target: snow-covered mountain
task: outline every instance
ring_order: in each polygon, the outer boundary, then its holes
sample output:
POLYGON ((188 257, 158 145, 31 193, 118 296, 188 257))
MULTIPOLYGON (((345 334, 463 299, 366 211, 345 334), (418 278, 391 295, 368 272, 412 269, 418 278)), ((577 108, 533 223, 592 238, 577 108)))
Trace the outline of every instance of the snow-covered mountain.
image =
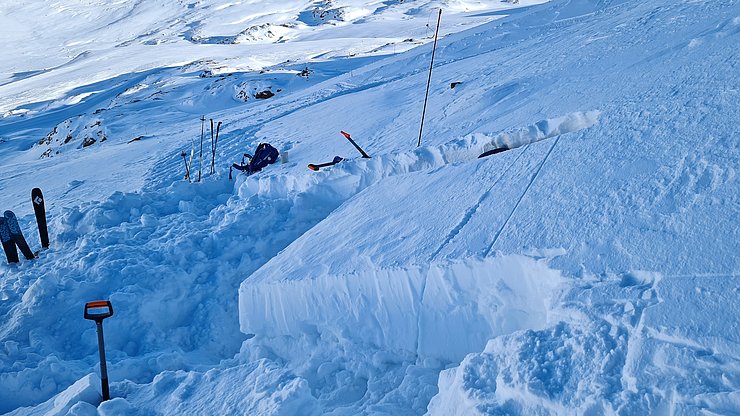
POLYGON ((14 209, 31 246, 39 247, 29 195, 35 185, 45 192, 53 245, 34 260, 0 267, 0 411, 15 414, 436 414, 740 414, 740 355, 738 139, 740 92, 737 74, 740 7, 737 1, 568 0, 504 2, 464 1, 207 1, 188 2, 30 2, 0 5, 3 49, 13 51, 0 65, 0 190, 4 209, 14 209), (82 317, 84 302, 109 298, 116 314, 104 322, 112 400, 101 403, 95 325, 82 317), (281 161, 249 177, 228 168, 265 141, 279 149, 281 161), (421 147, 416 147, 438 9, 443 11, 421 147), (198 171, 201 134, 206 138, 201 182, 183 180, 186 162, 198 171), (212 176, 210 119, 222 123, 212 176), (347 131, 373 158, 361 159, 339 130, 347 131), (331 160, 336 154, 346 160, 314 173, 305 165, 331 160), (498 148, 511 149, 478 160, 479 153, 498 148))

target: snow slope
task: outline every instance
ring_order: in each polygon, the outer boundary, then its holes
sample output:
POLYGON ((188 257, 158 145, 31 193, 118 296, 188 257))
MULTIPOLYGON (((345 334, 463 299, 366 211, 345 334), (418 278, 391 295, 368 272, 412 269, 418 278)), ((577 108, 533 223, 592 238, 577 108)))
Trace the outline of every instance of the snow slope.
MULTIPOLYGON (((54 246, 36 261, 0 267, 1 410, 21 414, 241 413, 260 414, 731 414, 740 412, 738 265, 737 121, 738 117, 737 44, 740 10, 736 1, 709 2, 556 0, 543 5, 519 8, 503 18, 505 3, 442 2, 451 12, 450 24, 500 19, 444 38, 439 42, 422 147, 415 148, 430 46, 391 55, 348 56, 352 46, 333 34, 351 31, 381 42, 374 30, 401 24, 405 15, 427 20, 437 3, 387 2, 368 15, 357 3, 342 13, 357 20, 323 26, 299 10, 269 21, 292 22, 293 36, 274 57, 259 64, 216 54, 182 67, 175 60, 183 43, 217 49, 242 30, 187 15, 172 22, 178 34, 156 45, 160 59, 142 66, 135 58, 94 79, 77 67, 71 87, 59 86, 45 103, 24 104, 40 84, 57 82, 31 76, 2 85, 10 112, 0 129, 4 203, 18 212, 25 230, 32 230, 26 183, 40 184, 47 192, 54 246), (205 107, 210 117, 223 122, 218 173, 194 185, 182 180, 181 150, 189 152, 205 107), (105 324, 113 400, 101 404, 94 394, 97 353, 93 325, 81 318, 84 301, 109 298, 117 311, 105 324), (259 174, 229 181, 225 166, 265 140, 289 155, 287 163, 274 165, 259 174), (338 130, 350 131, 374 158, 352 158, 316 174, 304 165, 355 153, 338 130), (109 139, 81 149, 79 141, 100 131, 109 139), (261 102, 249 94, 269 87, 277 96, 261 102), (504 145, 513 149, 479 160, 477 154, 504 145), (56 126, 49 143, 31 146, 41 136, 56 126), (315 38, 333 51, 317 57, 315 38), (295 75, 307 66, 313 71, 307 78, 295 75), (50 147, 53 157, 38 159, 50 147)), ((208 3, 215 11, 246 10, 248 2, 229 7, 208 3)), ((123 36, 108 23, 101 29, 113 38, 123 36)), ((106 56, 132 53, 132 49, 105 49, 106 56)), ((65 73, 47 72, 55 80, 67 79, 65 73)))
MULTIPOLYGON (((297 372, 311 378, 322 360, 341 361, 334 366, 368 380, 358 390, 367 397, 390 372, 384 365, 375 366, 375 373, 355 366, 368 351, 397 351, 399 374, 388 390, 403 391, 407 375, 420 367, 443 368, 464 358, 458 349, 484 350, 485 354, 468 356, 459 369, 444 371, 439 395, 429 406, 430 414, 511 413, 519 414, 696 412, 701 409, 720 414, 737 410, 738 285, 736 160, 738 155, 736 126, 727 120, 737 119, 736 51, 730 46, 738 34, 736 4, 617 4, 593 8, 590 2, 558 2, 469 33, 449 37, 442 42, 435 76, 441 80, 431 94, 439 119, 433 119, 428 136, 433 143, 509 125, 523 126, 539 115, 598 109, 602 115, 595 127, 478 161, 432 169, 398 168, 392 178, 378 180, 371 160, 359 170, 335 168, 324 179, 358 184, 363 190, 242 283, 240 290, 241 331, 258 335, 252 342, 269 345, 279 357, 291 357, 297 372), (546 258, 572 282, 549 302, 547 319, 517 319, 495 295, 518 292, 505 283, 510 268, 499 266, 485 273, 471 269, 461 275, 474 276, 482 287, 461 284, 453 266, 437 266, 437 260, 520 254, 546 258), (680 310, 686 299, 678 293, 714 291, 722 287, 730 293, 722 317, 714 318, 715 302, 693 301, 691 311, 711 323, 687 329, 684 317, 652 312, 662 308, 680 310), (481 329, 493 339, 487 346, 478 337, 481 329), (501 316, 510 318, 512 327, 500 329, 501 316), (460 75, 471 68, 482 68, 468 79, 460 75), (453 92, 444 81, 463 81, 453 92), (662 277, 643 279, 644 270, 662 277), (330 350, 322 359, 314 356, 326 348, 330 350), (322 288, 313 296, 305 288, 322 288), (594 297, 577 303, 570 298, 594 297)), ((390 90, 404 97, 406 78, 366 93, 364 108, 378 108, 390 90)), ((410 128, 367 126, 375 152, 390 151, 376 140, 400 129, 394 137, 413 137, 410 128)), ((291 118, 311 118, 314 112, 338 113, 350 97, 292 114, 291 118)), ((522 316, 537 317, 534 310, 520 308, 522 316)), ((554 278, 539 272, 544 282, 554 278)))

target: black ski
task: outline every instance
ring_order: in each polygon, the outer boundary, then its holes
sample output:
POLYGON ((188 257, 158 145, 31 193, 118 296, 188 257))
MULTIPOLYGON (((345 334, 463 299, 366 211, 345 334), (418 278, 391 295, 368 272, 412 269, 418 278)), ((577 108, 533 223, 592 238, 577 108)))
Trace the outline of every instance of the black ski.
POLYGON ((362 156, 362 158, 370 158, 370 156, 352 139, 349 133, 342 131, 339 132, 359 151, 362 156))
POLYGON ((31 194, 36 220, 38 227, 41 244, 43 248, 49 248, 49 236, 48 232, 44 198, 40 188, 34 188, 31 194))
POLYGON ((4 214, 12 239, 16 245, 21 251, 26 258, 30 260, 35 258, 35 256, 28 245, 23 235, 16 217, 12 211, 8 210, 4 212, 4 214))
POLYGON ((0 240, 6 256, 8 263, 19 263, 19 258, 15 242, 13 241, 7 221, 4 217, 0 217, 0 240))
POLYGON ((500 153, 511 149, 507 148, 497 148, 485 152, 479 155, 478 158, 481 158, 489 156, 495 154, 500 153))
POLYGON ((339 156, 335 156, 332 162, 323 163, 319 164, 310 164, 309 163, 308 168, 314 171, 319 171, 320 169, 321 168, 335 165, 343 160, 343 158, 339 156))

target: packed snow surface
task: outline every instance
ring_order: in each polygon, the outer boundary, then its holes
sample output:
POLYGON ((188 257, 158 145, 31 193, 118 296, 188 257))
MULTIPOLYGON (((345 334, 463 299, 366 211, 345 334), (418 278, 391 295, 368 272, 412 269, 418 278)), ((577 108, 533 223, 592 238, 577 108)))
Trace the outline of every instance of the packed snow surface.
POLYGON ((0 4, 3 50, 13 52, 0 63, 0 208, 16 211, 29 244, 39 247, 29 194, 36 185, 44 190, 52 242, 35 260, 0 267, 0 413, 21 415, 218 414, 311 415, 740 414, 740 195, 738 191, 740 96, 739 68, 740 3, 736 1, 613 0, 491 1, 206 1, 192 2, 31 2, 0 4), (95 324, 82 318, 84 302, 109 298, 116 313, 103 322, 112 400, 101 402, 95 324), (281 151, 281 161, 250 177, 228 169, 265 141, 281 151), (438 8, 443 10, 421 147, 416 147, 438 8), (363 159, 339 132, 347 131, 373 158, 363 159), (337 154, 346 160, 314 173, 305 165, 330 161, 337 154), (212 151, 211 120, 221 124, 216 150, 212 151), (187 163, 193 182, 183 180, 187 163))

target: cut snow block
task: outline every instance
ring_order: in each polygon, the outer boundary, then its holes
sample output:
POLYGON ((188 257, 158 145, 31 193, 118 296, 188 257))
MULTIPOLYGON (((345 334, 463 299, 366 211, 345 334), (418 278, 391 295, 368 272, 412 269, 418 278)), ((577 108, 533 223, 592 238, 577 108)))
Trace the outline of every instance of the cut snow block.
POLYGON ((506 256, 497 258, 474 259, 368 271, 356 274, 281 280, 268 270, 243 282, 240 288, 240 322, 242 331, 272 338, 288 336, 298 340, 315 340, 324 334, 343 338, 346 344, 362 345, 403 354, 410 353, 420 357, 459 362, 468 352, 481 350, 489 338, 520 329, 543 328, 547 323, 548 300, 562 280, 560 273, 548 267, 546 262, 523 256, 506 256))
POLYGON ((100 403, 102 398, 100 394, 101 386, 100 378, 94 374, 88 374, 60 393, 54 399, 54 406, 51 410, 50 415, 64 415, 75 404, 82 401, 95 405, 100 403))
POLYGON ((91 373, 80 379, 66 389, 45 402, 33 407, 19 408, 8 415, 42 416, 64 416, 68 414, 73 407, 79 403, 84 402, 96 407, 101 403, 102 398, 100 394, 101 387, 100 378, 96 375, 91 373))

